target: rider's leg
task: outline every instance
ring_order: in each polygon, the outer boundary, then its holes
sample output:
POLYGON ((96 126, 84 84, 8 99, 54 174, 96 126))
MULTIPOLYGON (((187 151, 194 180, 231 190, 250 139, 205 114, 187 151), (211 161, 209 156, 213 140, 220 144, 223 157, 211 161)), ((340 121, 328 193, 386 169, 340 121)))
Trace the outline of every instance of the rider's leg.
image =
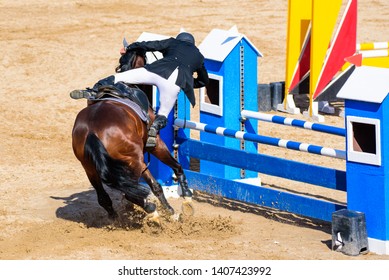
POLYGON ((152 72, 147 71, 145 68, 142 67, 120 73, 115 74, 115 83, 120 81, 128 83, 137 84, 142 84, 155 85, 158 89, 160 96, 160 107, 157 115, 154 121, 149 130, 148 135, 149 136, 145 147, 151 148, 156 146, 156 137, 160 130, 165 127, 167 123, 167 119, 168 115, 174 106, 177 99, 177 96, 181 88, 175 84, 177 77, 178 73, 178 69, 174 70, 168 79, 166 79, 152 72))
POLYGON ((167 117, 163 115, 157 115, 155 119, 149 129, 148 134, 148 138, 146 144, 146 148, 151 148, 156 146, 156 137, 160 130, 160 129, 164 128, 167 124, 167 117))
POLYGON ((156 137, 160 130, 167 125, 167 119, 168 115, 174 106, 177 99, 178 92, 176 91, 177 89, 173 90, 169 89, 169 90, 159 92, 161 96, 160 99, 160 107, 157 115, 155 119, 149 129, 148 134, 148 138, 146 144, 146 148, 156 147, 156 137))
POLYGON ((115 74, 101 80, 94 85, 92 89, 88 88, 84 90, 75 90, 70 93, 71 98, 76 99, 87 98, 95 95, 98 91, 99 87, 108 85, 112 85, 118 82, 124 82, 132 84, 149 84, 147 85, 155 84, 153 81, 156 79, 162 79, 161 77, 155 74, 148 71, 145 68, 141 67, 139 68, 133 69, 123 72, 115 74))
POLYGON ((147 142, 146 143, 146 148, 155 147, 156 143, 156 137, 160 130, 166 126, 167 122, 167 118, 169 114, 175 105, 180 88, 174 83, 177 77, 178 70, 176 69, 171 75, 168 80, 160 77, 159 77, 156 82, 160 95, 160 107, 157 115, 153 123, 149 129, 147 142))
POLYGON ((84 90, 74 90, 70 93, 70 97, 74 99, 88 98, 92 96, 95 96, 101 86, 113 85, 115 82, 115 76, 112 75, 98 81, 93 87, 94 88, 88 88, 84 90))
POLYGON ((149 85, 154 84, 154 80, 159 77, 159 76, 154 73, 148 71, 143 67, 139 67, 141 68, 137 68, 129 70, 119 73, 114 74, 115 79, 115 83, 119 82, 123 82, 131 84, 145 84, 149 85))

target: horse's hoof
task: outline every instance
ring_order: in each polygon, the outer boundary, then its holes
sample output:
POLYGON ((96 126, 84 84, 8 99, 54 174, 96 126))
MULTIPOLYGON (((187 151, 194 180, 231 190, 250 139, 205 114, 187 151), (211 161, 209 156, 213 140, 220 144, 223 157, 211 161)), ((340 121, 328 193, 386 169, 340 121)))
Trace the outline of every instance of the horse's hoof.
POLYGON ((169 207, 171 206, 167 207, 166 211, 167 211, 169 215, 173 216, 175 214, 175 210, 171 207, 169 207))
POLYGON ((159 214, 156 209, 155 211, 151 213, 146 216, 147 221, 157 225, 161 225, 161 222, 159 214))
POLYGON ((171 220, 175 222, 180 221, 181 217, 181 214, 176 213, 170 216, 170 218, 171 220))
POLYGON ((149 202, 145 204, 144 210, 148 213, 152 213, 156 212, 156 208, 157 208, 155 204, 151 202, 149 202))
POLYGON ((119 215, 114 211, 110 213, 108 213, 108 218, 112 221, 114 221, 118 219, 119 215))
POLYGON ((186 197, 181 206, 182 212, 184 216, 193 216, 195 211, 194 208, 191 197, 186 197))
POLYGON ((192 191, 188 188, 186 188, 182 190, 182 196, 185 198, 191 198, 193 195, 192 191))

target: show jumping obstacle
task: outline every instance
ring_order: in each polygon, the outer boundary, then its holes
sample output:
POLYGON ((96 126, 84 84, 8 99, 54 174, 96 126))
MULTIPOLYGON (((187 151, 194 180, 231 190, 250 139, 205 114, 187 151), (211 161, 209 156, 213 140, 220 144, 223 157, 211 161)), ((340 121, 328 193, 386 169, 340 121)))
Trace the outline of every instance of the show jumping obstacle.
MULTIPOLYGON (((200 122, 196 123, 190 120, 190 112, 183 94, 179 95, 176 113, 169 115, 169 125, 161 131, 163 138, 183 167, 191 188, 230 199, 277 209, 304 216, 331 222, 334 212, 344 209, 364 213, 365 217, 370 251, 382 254, 389 254, 389 186, 388 176, 389 156, 389 126, 384 125, 389 119, 389 101, 387 97, 389 90, 389 69, 363 66, 354 69, 337 96, 345 101, 345 129, 332 127, 280 117, 258 114, 257 58, 262 56, 246 37, 233 28, 227 31, 212 30, 199 47, 205 58, 205 65, 210 75, 210 84, 200 91, 200 122), (344 137, 347 151, 325 149, 303 143, 291 142, 258 134, 258 121, 270 121, 275 124, 289 125, 291 129, 305 128, 344 137), (346 171, 276 157, 259 153, 257 143, 264 143, 327 156, 334 156, 345 160, 346 171), (314 196, 300 195, 296 192, 262 186, 259 182, 259 173, 344 192, 347 196, 347 204, 314 196), (192 128, 200 130, 200 140, 195 140, 190 137, 192 128), (199 168, 193 169, 191 163, 195 159, 199 160, 199 168)), ((151 171, 165 187, 174 185, 172 172, 161 166, 151 171)), ((150 169, 156 161, 151 160, 150 169)))
MULTIPOLYGON (((320 186, 341 191, 346 191, 346 173, 343 171, 275 157, 258 153, 251 153, 227 147, 223 147, 210 143, 193 140, 182 134, 184 130, 180 129, 176 140, 180 162, 189 163, 188 158, 195 158, 200 160, 200 167, 203 161, 211 161, 217 164, 222 164, 270 175, 320 186)), ((233 180, 222 178, 212 175, 212 170, 208 170, 208 174, 189 170, 185 170, 190 186, 199 190, 233 199, 290 212, 323 220, 330 221, 332 212, 345 208, 344 204, 331 202, 315 198, 299 195, 251 184, 253 178, 247 179, 237 179, 233 180)), ((177 119, 175 123, 176 127, 188 129, 198 129, 207 133, 247 140, 267 139, 259 135, 244 133, 238 131, 177 119)))
MULTIPOLYGON (((212 30, 199 47, 205 57, 205 64, 210 75, 210 85, 200 95, 200 122, 194 122, 187 119, 190 114, 183 114, 181 110, 186 108, 185 103, 179 99, 177 117, 170 119, 175 128, 175 138, 163 140, 174 145, 176 155, 184 167, 190 185, 195 189, 237 200, 248 202, 323 220, 330 221, 333 212, 346 207, 343 203, 323 200, 316 197, 301 196, 291 193, 267 188, 260 185, 258 173, 266 174, 341 191, 346 191, 346 175, 345 171, 275 157, 258 153, 258 143, 342 159, 346 159, 346 152, 334 149, 261 135, 257 134, 258 120, 269 118, 258 113, 257 94, 257 58, 262 56, 246 37, 233 28, 227 31, 212 30), (190 129, 200 130, 200 140, 190 139, 190 129), (199 171, 190 170, 191 159, 199 159, 199 171)), ((344 137, 345 129, 295 120, 283 119, 283 123, 289 123, 293 126, 299 126, 344 137)), ((272 117, 274 122, 279 122, 280 118, 272 117)))
MULTIPOLYGON (((266 117, 248 110, 242 111, 242 117, 246 118, 245 123, 250 121, 249 117, 255 117, 260 120, 291 125, 291 129, 306 128, 345 137, 347 150, 325 149, 310 150, 310 145, 294 142, 290 145, 280 139, 258 135, 253 133, 180 119, 175 119, 176 136, 174 140, 177 156, 184 167, 190 186, 195 189, 227 198, 272 208, 326 221, 331 221, 334 213, 342 209, 346 209, 363 213, 366 217, 369 250, 381 254, 389 254, 389 218, 386 214, 389 210, 389 182, 385 179, 388 148, 380 143, 389 142, 389 133, 385 133, 386 128, 383 124, 387 117, 386 113, 389 108, 389 101, 385 99, 389 91, 389 84, 384 88, 379 88, 389 77, 389 72, 376 72, 372 69, 364 67, 360 69, 356 69, 340 93, 345 100, 346 124, 347 129, 338 128, 284 118, 270 115, 266 117), (279 158, 263 154, 249 152, 210 141, 194 140, 190 138, 190 129, 199 130, 201 134, 210 134, 220 138, 232 138, 236 142, 242 140, 246 142, 251 141, 329 156, 346 159, 346 171, 279 158), (228 166, 319 186, 347 193, 347 204, 270 188, 253 183, 253 178, 239 178, 233 179, 218 176, 218 172, 213 172, 212 164, 228 166), (355 83, 371 79, 370 75, 381 81, 378 85, 375 97, 365 96, 363 100, 359 100, 360 96, 353 94, 355 83), (190 169, 190 159, 200 159, 200 173, 190 169), (201 170, 203 162, 207 163, 208 170, 201 170)), ((239 123, 243 120, 237 118, 234 122, 239 123)), ((363 89, 360 83, 357 87, 363 89)))

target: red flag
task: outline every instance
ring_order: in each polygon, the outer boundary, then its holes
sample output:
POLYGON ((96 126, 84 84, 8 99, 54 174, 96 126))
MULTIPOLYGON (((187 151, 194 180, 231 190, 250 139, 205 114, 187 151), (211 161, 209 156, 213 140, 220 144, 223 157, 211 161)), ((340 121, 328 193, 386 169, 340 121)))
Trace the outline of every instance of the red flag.
POLYGON ((357 66, 358 67, 362 65, 362 54, 360 54, 362 53, 358 54, 348 57, 345 58, 345 61, 357 66))

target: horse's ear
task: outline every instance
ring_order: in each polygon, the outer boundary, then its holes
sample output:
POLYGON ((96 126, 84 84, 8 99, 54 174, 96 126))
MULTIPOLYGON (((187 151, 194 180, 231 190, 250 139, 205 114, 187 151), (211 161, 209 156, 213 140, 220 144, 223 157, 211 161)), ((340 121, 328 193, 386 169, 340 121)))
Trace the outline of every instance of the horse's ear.
POLYGON ((126 39, 124 37, 123 39, 123 48, 120 49, 120 53, 122 56, 125 52, 126 54, 126 50, 129 44, 128 43, 126 39))
POLYGON ((123 44, 124 48, 127 48, 129 45, 126 39, 127 38, 123 38, 123 44))

